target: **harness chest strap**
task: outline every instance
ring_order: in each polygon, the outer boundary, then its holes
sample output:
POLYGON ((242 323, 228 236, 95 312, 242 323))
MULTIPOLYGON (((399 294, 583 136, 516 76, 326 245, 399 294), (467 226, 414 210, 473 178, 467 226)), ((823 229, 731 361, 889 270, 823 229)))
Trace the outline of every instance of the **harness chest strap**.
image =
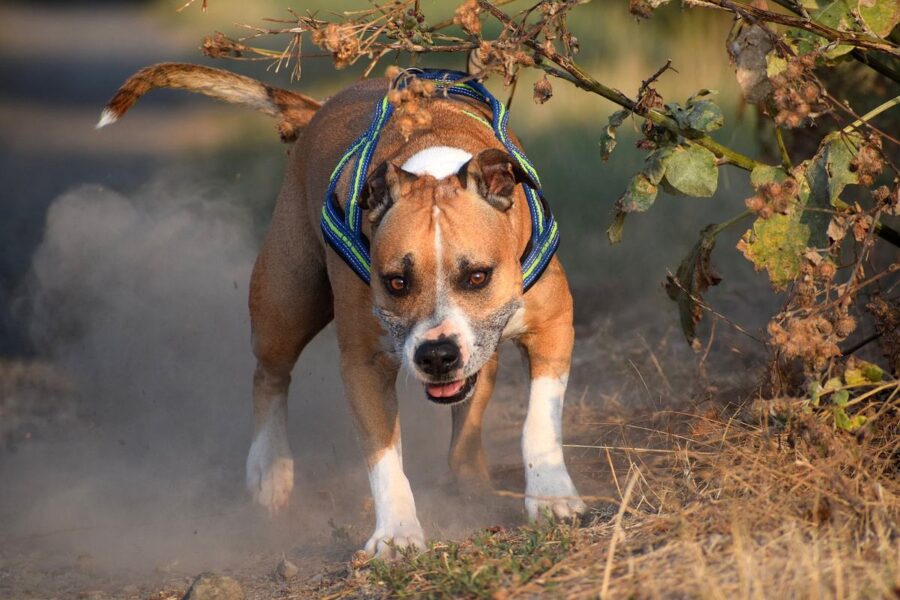
MULTIPOLYGON (((332 172, 323 208, 321 225, 325 240, 365 283, 371 284, 371 261, 368 241, 362 231, 362 214, 359 199, 380 134, 393 113, 394 108, 385 96, 376 107, 370 126, 346 151, 332 172), (344 211, 336 199, 336 189, 343 172, 354 159, 344 211)), ((520 261, 523 281, 523 290, 527 291, 543 273, 559 244, 558 226, 543 195, 536 170, 521 150, 507 136, 508 110, 483 85, 475 81, 463 81, 470 76, 456 71, 410 69, 418 78, 432 81, 449 95, 460 95, 487 104, 492 109, 492 124, 477 114, 463 110, 467 115, 492 128, 497 138, 516 161, 529 175, 538 187, 522 183, 529 208, 532 226, 530 240, 520 261)), ((400 79, 395 86, 402 88, 406 83, 400 79)))

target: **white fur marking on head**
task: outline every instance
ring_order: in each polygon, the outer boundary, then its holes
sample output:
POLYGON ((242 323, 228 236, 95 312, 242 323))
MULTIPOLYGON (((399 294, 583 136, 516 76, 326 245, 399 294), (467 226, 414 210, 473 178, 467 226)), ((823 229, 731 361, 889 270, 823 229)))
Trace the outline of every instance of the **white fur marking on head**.
POLYGON ((102 112, 99 120, 95 126, 95 129, 100 129, 106 126, 114 123, 118 120, 118 116, 114 112, 108 108, 104 108, 102 112))
POLYGON ((461 149, 447 146, 433 146, 420 151, 409 158, 401 167, 404 171, 417 175, 429 175, 438 179, 442 179, 458 172, 461 167, 472 158, 471 154, 461 149))

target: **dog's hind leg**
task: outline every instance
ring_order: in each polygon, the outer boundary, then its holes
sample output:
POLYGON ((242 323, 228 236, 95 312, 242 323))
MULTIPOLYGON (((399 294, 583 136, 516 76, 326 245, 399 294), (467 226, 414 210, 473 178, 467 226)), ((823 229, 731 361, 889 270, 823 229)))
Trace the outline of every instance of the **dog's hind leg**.
POLYGON ((316 233, 299 215, 300 202, 283 196, 279 201, 252 275, 249 302, 250 306, 253 350, 258 362, 253 379, 254 433, 246 464, 246 483, 255 500, 273 514, 286 506, 293 487, 293 460, 287 437, 287 396, 293 367, 303 349, 333 318, 332 296, 325 269, 322 248, 318 243, 316 233))
POLYGON ((452 406, 452 435, 449 456, 449 464, 455 480, 463 492, 477 494, 491 489, 491 484, 482 443, 482 423, 485 410, 493 393, 498 365, 498 355, 496 352, 481 370, 472 398, 466 402, 452 406))

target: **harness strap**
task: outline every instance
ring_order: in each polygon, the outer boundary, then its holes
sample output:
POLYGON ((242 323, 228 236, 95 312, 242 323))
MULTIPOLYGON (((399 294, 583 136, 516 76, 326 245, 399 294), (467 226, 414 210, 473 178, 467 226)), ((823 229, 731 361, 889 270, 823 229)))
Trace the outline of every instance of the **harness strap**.
MULTIPOLYGON (((325 240, 365 283, 371 284, 371 261, 368 241, 362 232, 359 198, 381 132, 395 109, 385 96, 376 107, 370 125, 346 151, 332 172, 323 208, 321 225, 325 240), (343 172, 353 162, 349 189, 343 211, 336 197, 336 189, 343 172)), ((529 208, 532 223, 530 240, 523 255, 520 259, 524 291, 528 290, 543 273, 559 244, 558 226, 543 195, 536 170, 524 154, 508 137, 507 128, 509 114, 505 105, 494 97, 482 84, 476 81, 463 81, 470 76, 457 71, 408 69, 418 78, 432 81, 449 95, 458 95, 473 99, 489 106, 492 112, 492 122, 488 123, 480 115, 467 111, 463 111, 483 124, 492 128, 497 138, 519 165, 535 181, 536 188, 526 183, 522 183, 529 208)), ((406 85, 405 80, 397 79, 395 87, 401 89, 406 85)))

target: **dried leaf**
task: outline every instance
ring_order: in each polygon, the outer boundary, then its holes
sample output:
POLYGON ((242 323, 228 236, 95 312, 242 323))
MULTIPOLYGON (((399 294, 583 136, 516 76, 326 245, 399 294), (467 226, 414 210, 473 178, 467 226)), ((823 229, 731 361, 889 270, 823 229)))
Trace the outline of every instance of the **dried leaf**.
POLYGON ((617 202, 617 207, 620 211, 628 213, 633 212, 643 212, 650 208, 655 201, 658 191, 657 186, 652 183, 644 173, 638 173, 631 180, 626 191, 623 195, 617 202))
POLYGON ((696 326, 702 318, 703 310, 697 301, 702 299, 702 295, 709 287, 717 285, 721 282, 721 278, 714 270, 711 264, 711 254, 715 246, 715 237, 712 232, 717 225, 709 225, 701 233, 700 238, 686 258, 680 264, 674 277, 670 275, 667 277, 666 290, 669 297, 678 304, 682 330, 689 344, 694 345, 696 341, 696 326))
POLYGON ((773 90, 767 74, 767 54, 773 49, 773 43, 769 34, 761 26, 754 25, 742 29, 730 44, 728 50, 736 67, 736 77, 746 101, 753 104, 760 102, 766 98, 773 90))
POLYGON ((613 221, 610 225, 607 230, 608 239, 610 244, 616 244, 621 242, 624 223, 627 213, 617 209, 613 221))
POLYGON ((611 114, 608 119, 608 124, 601 136, 599 144, 601 153, 601 158, 603 162, 607 162, 617 143, 617 129, 631 113, 627 110, 620 110, 611 114))
POLYGON ((847 219, 840 215, 835 215, 829 222, 826 232, 827 236, 831 241, 836 242, 843 240, 846 235, 848 228, 847 219))

